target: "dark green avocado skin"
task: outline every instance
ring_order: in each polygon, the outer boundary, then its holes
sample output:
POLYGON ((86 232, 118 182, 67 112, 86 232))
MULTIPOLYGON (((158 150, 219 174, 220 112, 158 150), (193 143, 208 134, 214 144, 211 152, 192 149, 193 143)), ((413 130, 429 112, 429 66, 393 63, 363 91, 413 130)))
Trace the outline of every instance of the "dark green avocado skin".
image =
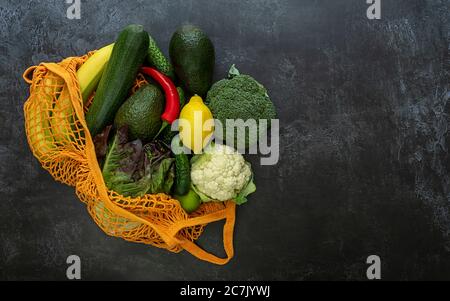
POLYGON ((126 125, 129 131, 130 140, 140 139, 144 142, 150 142, 158 133, 162 125, 161 115, 162 115, 164 108, 164 95, 158 87, 154 85, 149 84, 142 87, 122 105, 116 115, 114 124, 116 128, 119 128, 126 125))
POLYGON ((184 25, 175 32, 171 39, 169 52, 176 74, 186 89, 191 94, 196 94, 202 97, 206 95, 212 84, 215 61, 215 50, 213 44, 207 35, 198 27, 191 25, 184 25))

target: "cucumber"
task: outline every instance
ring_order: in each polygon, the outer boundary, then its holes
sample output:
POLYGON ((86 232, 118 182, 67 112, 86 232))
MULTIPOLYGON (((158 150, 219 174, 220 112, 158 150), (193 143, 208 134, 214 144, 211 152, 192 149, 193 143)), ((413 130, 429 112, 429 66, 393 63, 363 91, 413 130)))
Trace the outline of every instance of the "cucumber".
POLYGON ((173 80, 175 79, 175 75, 173 66, 172 65, 162 52, 160 48, 158 46, 155 40, 149 35, 149 45, 147 59, 148 63, 153 66, 159 71, 173 80))
POLYGON ((189 159, 187 155, 183 153, 175 156, 175 163, 176 177, 174 191, 175 194, 181 196, 185 195, 189 192, 191 184, 190 171, 190 164, 189 159))
POLYGON ((101 79, 92 104, 86 116, 86 121, 90 132, 93 137, 100 133, 105 127, 112 124, 116 113, 127 97, 139 70, 147 54, 149 43, 149 38, 148 34, 141 25, 128 25, 120 34, 114 46, 109 62, 106 67, 101 79))
POLYGON ((177 91, 179 95, 180 101, 180 109, 181 109, 185 106, 186 102, 186 99, 184 91, 181 87, 177 87, 177 91))

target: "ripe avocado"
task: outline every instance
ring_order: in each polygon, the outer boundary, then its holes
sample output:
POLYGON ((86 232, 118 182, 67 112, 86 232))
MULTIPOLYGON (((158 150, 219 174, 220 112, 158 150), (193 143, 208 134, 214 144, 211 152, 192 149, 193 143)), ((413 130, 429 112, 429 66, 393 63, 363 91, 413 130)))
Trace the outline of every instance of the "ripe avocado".
POLYGON ((159 131, 162 125, 161 115, 162 115, 164 108, 164 96, 158 87, 154 85, 149 84, 142 87, 123 104, 116 114, 114 125, 117 128, 127 125, 129 130, 130 139, 132 140, 139 139, 145 142, 151 141, 159 131))
POLYGON ((177 30, 173 35, 170 44, 170 56, 177 75, 188 91, 193 94, 197 94, 204 97, 212 85, 212 80, 215 62, 215 49, 210 39, 202 30, 195 26, 191 25, 184 25, 177 30))

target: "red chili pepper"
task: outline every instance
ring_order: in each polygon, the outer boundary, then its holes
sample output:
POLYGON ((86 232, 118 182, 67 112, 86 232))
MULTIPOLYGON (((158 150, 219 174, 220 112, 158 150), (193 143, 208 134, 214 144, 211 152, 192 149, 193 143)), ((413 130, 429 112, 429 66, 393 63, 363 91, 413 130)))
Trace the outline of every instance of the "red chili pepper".
POLYGON ((161 131, 169 124, 171 124, 179 118, 180 112, 180 101, 178 92, 174 84, 171 79, 160 72, 153 68, 146 67, 141 68, 141 72, 149 76, 159 83, 163 89, 165 93, 166 97, 166 105, 164 113, 161 117, 167 124, 163 125, 163 129, 161 131))

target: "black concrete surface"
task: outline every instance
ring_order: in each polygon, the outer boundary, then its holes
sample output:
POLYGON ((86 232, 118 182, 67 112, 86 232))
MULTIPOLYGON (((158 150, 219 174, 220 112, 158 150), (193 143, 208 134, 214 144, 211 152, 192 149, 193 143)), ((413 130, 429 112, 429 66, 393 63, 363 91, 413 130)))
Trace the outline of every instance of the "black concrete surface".
MULTIPOLYGON (((450 110, 449 0, 382 0, 382 20, 368 20, 366 0, 302 0, 196 1, 192 0, 156 1, 81 1, 81 20, 69 20, 66 16, 67 5, 64 0, 0 0, 0 280, 66 280, 66 258, 73 253, 82 259, 82 279, 90 280, 366 280, 366 258, 373 254, 381 256, 382 278, 388 280, 450 280, 450 186, 448 149, 450 141, 448 126, 450 110), (23 107, 29 89, 20 76, 28 66, 82 54, 113 41, 120 29, 130 23, 142 23, 166 51, 171 35, 177 27, 186 21, 199 25, 211 36, 217 51, 216 79, 223 78, 231 64, 236 64, 242 72, 253 75, 267 87, 278 109, 281 126, 281 161, 275 166, 258 166, 258 158, 252 157, 258 190, 246 205, 238 208, 235 241, 236 256, 228 265, 221 267, 199 261, 185 252, 176 254, 106 236, 94 223, 72 189, 57 183, 42 169, 29 151, 24 131, 23 107)), ((199 243, 221 255, 221 223, 209 227, 199 243)))

